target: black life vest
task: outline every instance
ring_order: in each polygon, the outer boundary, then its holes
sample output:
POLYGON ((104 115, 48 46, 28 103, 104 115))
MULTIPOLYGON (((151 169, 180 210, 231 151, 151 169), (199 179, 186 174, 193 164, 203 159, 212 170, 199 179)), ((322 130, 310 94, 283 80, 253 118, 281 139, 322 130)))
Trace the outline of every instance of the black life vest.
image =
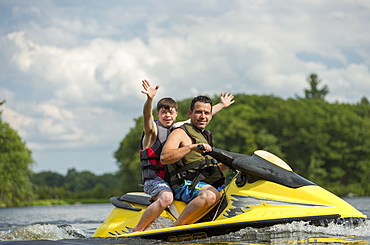
POLYGON ((142 141, 144 136, 143 133, 140 143, 140 156, 142 172, 142 177, 143 181, 156 178, 157 176, 162 178, 166 180, 168 176, 167 166, 164 166, 160 161, 160 156, 164 145, 171 131, 171 129, 165 127, 161 124, 159 120, 155 120, 157 128, 157 138, 153 145, 147 149, 143 149, 142 141))
MULTIPOLYGON (((192 151, 184 157, 181 161, 181 166, 178 164, 169 164, 168 167, 171 188, 174 190, 186 180, 191 180, 192 182, 190 189, 194 188, 199 182, 203 182, 208 183, 217 188, 225 183, 225 179, 217 164, 218 164, 216 160, 209 156, 204 156, 196 151, 192 151)), ((185 122, 184 126, 179 127, 187 133, 192 140, 194 144, 201 143, 207 143, 212 146, 213 146, 211 133, 207 130, 201 131, 192 125, 185 122)))

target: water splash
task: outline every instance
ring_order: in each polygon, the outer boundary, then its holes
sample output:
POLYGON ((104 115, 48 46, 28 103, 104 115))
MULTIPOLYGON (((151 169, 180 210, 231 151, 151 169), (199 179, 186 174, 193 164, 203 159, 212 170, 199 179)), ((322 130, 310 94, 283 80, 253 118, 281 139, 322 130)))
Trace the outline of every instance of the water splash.
POLYGON ((307 222, 301 221, 297 222, 293 222, 289 224, 280 224, 266 228, 266 232, 274 233, 293 232, 303 232, 311 234, 325 235, 336 236, 370 236, 370 220, 357 220, 355 224, 349 222, 341 224, 337 224, 333 222, 329 223, 325 226, 319 226, 311 225, 307 222))
POLYGON ((55 240, 66 239, 87 238, 86 234, 81 230, 77 228, 70 225, 64 225, 42 224, 35 224, 31 225, 1 234, 0 235, 0 241, 11 240, 55 240))
POLYGON ((309 224, 309 222, 302 221, 298 221, 286 224, 278 224, 273 226, 262 228, 254 228, 248 227, 226 235, 212 237, 204 240, 204 243, 227 242, 231 244, 238 244, 237 242, 242 241, 246 243, 261 244, 270 244, 274 243, 283 244, 316 244, 320 243, 333 244, 350 243, 361 244, 363 243, 368 244, 370 240, 370 220, 361 220, 356 225, 348 224, 340 224, 330 223, 325 226, 318 226, 309 224), (364 237, 364 241, 360 239, 364 237))

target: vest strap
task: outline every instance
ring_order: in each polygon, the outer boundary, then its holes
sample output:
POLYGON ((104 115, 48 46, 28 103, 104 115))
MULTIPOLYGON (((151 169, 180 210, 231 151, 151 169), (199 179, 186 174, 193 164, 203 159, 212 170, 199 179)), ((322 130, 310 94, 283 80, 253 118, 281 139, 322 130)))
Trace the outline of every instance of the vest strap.
POLYGON ((144 166, 143 165, 142 170, 148 169, 155 170, 164 170, 165 168, 158 165, 151 165, 149 166, 144 166))
POLYGON ((156 160, 160 159, 160 156, 148 157, 149 156, 145 157, 140 157, 140 160, 156 160))

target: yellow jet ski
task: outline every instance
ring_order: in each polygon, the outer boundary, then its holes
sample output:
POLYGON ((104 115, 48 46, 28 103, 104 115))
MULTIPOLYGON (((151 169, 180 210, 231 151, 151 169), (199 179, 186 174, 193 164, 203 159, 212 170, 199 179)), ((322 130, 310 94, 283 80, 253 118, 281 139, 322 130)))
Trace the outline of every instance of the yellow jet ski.
MULTIPOLYGON (((239 230, 246 227, 253 227, 257 228, 296 221, 307 221, 315 225, 327 225, 331 222, 356 225, 360 220, 364 220, 368 217, 357 210, 347 202, 312 182, 293 172, 289 165, 276 156, 266 151, 258 150, 251 156, 226 151, 221 149, 213 148, 209 155, 228 166, 237 172, 236 177, 224 188, 220 202, 215 205, 211 211, 203 216, 195 224, 147 230, 142 232, 130 233, 131 229, 136 226, 142 214, 150 203, 148 195, 142 192, 128 193, 120 197, 112 197, 111 202, 115 207, 101 226, 97 229, 92 237, 135 237, 164 240, 174 242, 205 238, 212 236, 225 234, 239 230)), ((175 221, 186 205, 183 201, 175 201, 167 209, 163 211, 160 217, 168 220, 175 221)))

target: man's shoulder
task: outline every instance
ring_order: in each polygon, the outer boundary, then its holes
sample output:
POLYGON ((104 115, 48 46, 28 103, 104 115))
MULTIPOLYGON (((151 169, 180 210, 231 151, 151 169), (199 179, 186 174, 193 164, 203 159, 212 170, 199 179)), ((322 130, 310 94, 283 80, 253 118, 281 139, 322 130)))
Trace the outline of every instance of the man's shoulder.
POLYGON ((186 137, 187 136, 188 136, 184 129, 182 128, 184 127, 180 127, 176 128, 171 132, 170 137, 175 138, 182 139, 186 137))
POLYGON ((182 126, 180 127, 174 128, 171 133, 171 134, 175 133, 176 134, 183 133, 184 132, 184 128, 182 126))

